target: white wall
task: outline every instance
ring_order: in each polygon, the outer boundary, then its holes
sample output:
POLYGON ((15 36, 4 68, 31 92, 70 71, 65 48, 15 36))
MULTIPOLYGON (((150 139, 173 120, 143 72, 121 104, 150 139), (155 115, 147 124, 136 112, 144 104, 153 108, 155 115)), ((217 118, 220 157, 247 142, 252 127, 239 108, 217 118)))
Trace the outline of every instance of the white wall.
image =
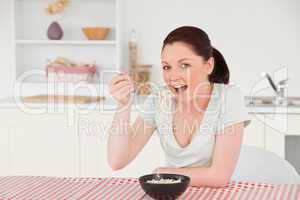
MULTIPOLYGON (((260 75, 262 71, 273 72, 277 69, 283 66, 287 66, 290 80, 289 91, 290 95, 296 95, 300 96, 300 92, 297 88, 300 72, 300 4, 298 0, 254 0, 250 1, 230 0, 224 1, 212 0, 208 1, 200 0, 165 0, 161 1, 157 0, 122 0, 122 13, 123 17, 122 24, 124 28, 122 38, 128 39, 132 28, 136 29, 140 48, 140 59, 142 63, 154 64, 153 73, 153 78, 155 82, 162 82, 160 62, 160 53, 163 40, 168 33, 175 28, 182 25, 195 25, 205 30, 209 35, 213 45, 221 51, 229 64, 232 76, 232 80, 240 85, 248 95, 253 86, 261 79, 260 75)), ((11 81, 14 77, 13 60, 13 30, 12 1, 0 0, 0 96, 6 96, 10 91, 11 85, 11 81)), ((123 43, 123 52, 124 66, 126 67, 128 59, 127 44, 126 39, 123 43)), ((265 80, 263 85, 267 85, 265 80)))
MULTIPOLYGON (((169 31, 177 27, 183 25, 192 25, 197 26, 205 30, 209 35, 213 45, 221 51, 225 57, 230 67, 232 80, 237 83, 248 94, 253 86, 261 79, 260 75, 263 70, 272 73, 283 66, 287 66, 290 80, 289 91, 290 95, 300 95, 300 90, 297 89, 299 83, 300 67, 300 4, 298 0, 254 0, 250 1, 232 0, 223 1, 215 0, 206 1, 202 0, 166 0, 162 1, 154 0, 126 0, 126 14, 125 18, 126 22, 125 32, 128 38, 133 27, 137 32, 141 53, 140 58, 141 62, 146 63, 155 64, 153 71, 153 80, 160 83, 162 79, 160 68, 160 52, 163 40, 169 31)), ((263 85, 268 85, 265 80, 263 85)), ((267 93, 271 93, 271 89, 267 93)))
POLYGON ((13 37, 14 39, 13 30, 13 23, 14 19, 13 18, 13 5, 11 0, 10 1, 4 0, 0 0, 0 97, 9 96, 7 95, 12 94, 12 81, 14 78, 14 73, 13 54, 14 50, 13 37))

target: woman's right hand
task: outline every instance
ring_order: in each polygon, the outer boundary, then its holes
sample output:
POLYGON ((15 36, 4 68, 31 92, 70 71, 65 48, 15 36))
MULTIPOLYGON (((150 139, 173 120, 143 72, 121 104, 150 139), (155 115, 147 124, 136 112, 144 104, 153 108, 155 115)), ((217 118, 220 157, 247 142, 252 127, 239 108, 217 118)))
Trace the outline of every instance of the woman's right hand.
POLYGON ((124 73, 113 77, 113 78, 110 83, 109 86, 110 93, 117 101, 119 105, 120 106, 124 107, 122 106, 131 105, 132 103, 132 97, 131 93, 135 90, 134 84, 131 78, 128 74, 124 73))

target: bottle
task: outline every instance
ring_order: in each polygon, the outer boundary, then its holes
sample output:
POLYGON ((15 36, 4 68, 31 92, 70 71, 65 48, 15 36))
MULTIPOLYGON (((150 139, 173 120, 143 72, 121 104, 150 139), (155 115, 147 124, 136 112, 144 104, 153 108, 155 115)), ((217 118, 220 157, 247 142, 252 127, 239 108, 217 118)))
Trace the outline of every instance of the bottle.
POLYGON ((133 29, 131 32, 129 43, 129 62, 131 70, 137 65, 137 46, 136 31, 133 29))

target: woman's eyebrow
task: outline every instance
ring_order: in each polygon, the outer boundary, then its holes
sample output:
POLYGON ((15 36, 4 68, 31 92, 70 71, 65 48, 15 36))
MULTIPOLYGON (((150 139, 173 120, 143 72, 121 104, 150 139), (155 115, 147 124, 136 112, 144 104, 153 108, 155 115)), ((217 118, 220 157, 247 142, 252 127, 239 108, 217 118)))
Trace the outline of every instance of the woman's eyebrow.
POLYGON ((179 62, 183 62, 184 61, 191 60, 193 59, 187 58, 183 58, 177 61, 179 62))
MULTIPOLYGON (((181 58, 183 59, 179 59, 178 62, 184 62, 182 61, 193 60, 190 58, 181 58)), ((166 61, 162 61, 162 64, 168 64, 168 62, 166 61)))

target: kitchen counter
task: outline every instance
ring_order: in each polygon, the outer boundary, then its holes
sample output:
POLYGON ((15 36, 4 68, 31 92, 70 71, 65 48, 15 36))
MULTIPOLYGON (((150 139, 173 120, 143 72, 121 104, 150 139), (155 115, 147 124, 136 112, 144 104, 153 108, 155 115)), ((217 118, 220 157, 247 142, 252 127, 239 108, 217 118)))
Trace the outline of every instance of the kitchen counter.
POLYGON ((246 105, 250 114, 293 114, 297 115, 300 114, 300 107, 289 106, 283 107, 285 106, 262 106, 246 105))
POLYGON ((275 97, 269 96, 255 96, 251 97, 249 96, 245 96, 245 103, 248 109, 249 113, 268 114, 296 114, 300 114, 300 98, 298 97, 288 97, 286 103, 288 105, 278 105, 277 106, 275 97))
MULTIPOLYGON (((114 111, 117 107, 117 103, 114 99, 110 97, 100 101, 101 102, 93 103, 82 104, 70 103, 65 103, 67 104, 61 103, 52 102, 48 103, 33 103, 23 102, 19 99, 15 99, 12 97, 8 97, 10 98, 6 98, 0 99, 0 109, 13 109, 18 108, 21 110, 31 110, 58 109, 58 110, 65 109, 84 110, 105 111, 114 111)), ((142 96, 138 96, 135 100, 133 104, 132 109, 134 110, 138 109, 138 105, 142 104, 142 103, 145 99, 146 98, 142 96)))
MULTIPOLYGON (((44 103, 22 103, 21 101, 17 101, 12 97, 0 99, 0 109, 18 108, 22 110, 35 109, 33 110, 40 109, 67 109, 84 110, 89 109, 87 110, 104 111, 114 111, 117 107, 116 101, 113 98, 109 97, 102 101, 98 103, 82 104, 76 104, 48 103, 50 104, 44 103)), ((276 106, 270 105, 260 106, 256 106, 252 104, 249 104, 249 102, 245 101, 246 105, 248 109, 249 113, 254 114, 252 113, 265 114, 300 114, 300 106, 276 106)), ((134 110, 138 109, 138 105, 142 104, 146 97, 138 96, 135 100, 132 109, 134 110)))

